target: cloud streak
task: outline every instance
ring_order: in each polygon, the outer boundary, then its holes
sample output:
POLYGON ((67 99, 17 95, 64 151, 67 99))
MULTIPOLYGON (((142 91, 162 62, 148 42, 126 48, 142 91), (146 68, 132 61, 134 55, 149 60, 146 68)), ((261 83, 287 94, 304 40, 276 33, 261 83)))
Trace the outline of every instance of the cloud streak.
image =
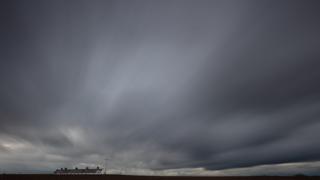
POLYGON ((258 3, 254 1, 143 1, 64 1, 60 1, 1 2, 0 59, 0 166, 11 171, 36 171, 40 166, 45 168, 40 171, 50 171, 56 168, 86 164, 104 164, 103 158, 110 157, 110 165, 123 169, 162 170, 166 172, 171 169, 188 168, 196 170, 201 168, 207 171, 273 164, 316 161, 320 159, 319 146, 316 140, 320 128, 319 83, 320 77, 319 68, 320 26, 318 19, 318 4, 314 1, 303 2, 295 1, 263 1, 258 3))

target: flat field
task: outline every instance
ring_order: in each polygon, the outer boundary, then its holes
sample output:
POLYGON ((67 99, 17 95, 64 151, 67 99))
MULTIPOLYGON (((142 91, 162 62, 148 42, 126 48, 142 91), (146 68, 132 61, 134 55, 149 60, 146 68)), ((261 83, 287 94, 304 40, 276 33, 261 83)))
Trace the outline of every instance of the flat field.
POLYGON ((31 174, 25 175, 15 175, 3 174, 5 175, 0 175, 0 180, 289 180, 293 179, 294 180, 307 179, 309 180, 314 179, 318 179, 320 180, 320 176, 318 177, 304 176, 257 176, 243 177, 245 176, 237 177, 201 177, 179 176, 138 176, 116 175, 48 175, 40 174, 34 175, 36 174, 29 175, 31 174))

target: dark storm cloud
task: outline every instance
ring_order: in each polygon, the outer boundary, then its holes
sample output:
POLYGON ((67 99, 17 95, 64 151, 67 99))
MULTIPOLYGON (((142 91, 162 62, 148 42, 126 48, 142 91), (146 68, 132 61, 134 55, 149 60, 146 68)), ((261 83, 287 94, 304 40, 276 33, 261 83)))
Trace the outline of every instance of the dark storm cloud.
POLYGON ((220 169, 279 163, 313 161, 320 160, 319 147, 315 138, 319 133, 320 91, 319 50, 320 44, 319 4, 315 1, 302 2, 294 1, 177 1, 2 1, 1 5, 0 66, 0 151, 1 165, 13 171, 27 167, 22 161, 32 164, 27 169, 41 167, 45 170, 74 165, 102 164, 104 158, 109 157, 114 167, 152 169, 193 168, 220 169))

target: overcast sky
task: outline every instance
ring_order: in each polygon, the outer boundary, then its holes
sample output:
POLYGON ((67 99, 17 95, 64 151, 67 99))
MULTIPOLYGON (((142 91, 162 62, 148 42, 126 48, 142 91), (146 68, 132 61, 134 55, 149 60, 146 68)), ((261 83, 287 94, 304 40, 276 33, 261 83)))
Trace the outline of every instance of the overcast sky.
POLYGON ((278 173, 284 172, 288 174, 296 169, 306 173, 314 173, 320 170, 320 117, 320 3, 316 1, 270 0, 263 1, 247 0, 192 0, 134 0, 130 1, 68 0, 32 0, 28 1, 2 0, 0 6, 0 172, 50 172, 56 168, 104 165, 106 157, 109 169, 135 170, 140 173, 158 170, 165 172, 181 172, 185 169, 202 174, 230 169, 241 169, 236 171, 225 171, 225 173, 262 174, 273 168, 278 173))

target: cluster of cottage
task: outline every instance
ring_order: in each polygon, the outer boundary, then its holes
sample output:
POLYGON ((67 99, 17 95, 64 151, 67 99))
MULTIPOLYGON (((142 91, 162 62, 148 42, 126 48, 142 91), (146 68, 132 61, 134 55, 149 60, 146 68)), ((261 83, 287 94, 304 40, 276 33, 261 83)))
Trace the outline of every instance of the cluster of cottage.
POLYGON ((54 174, 101 174, 103 173, 103 169, 98 167, 96 168, 92 168, 92 169, 87 167, 84 169, 80 169, 76 167, 77 168, 72 169, 64 168, 58 169, 54 171, 54 174))

